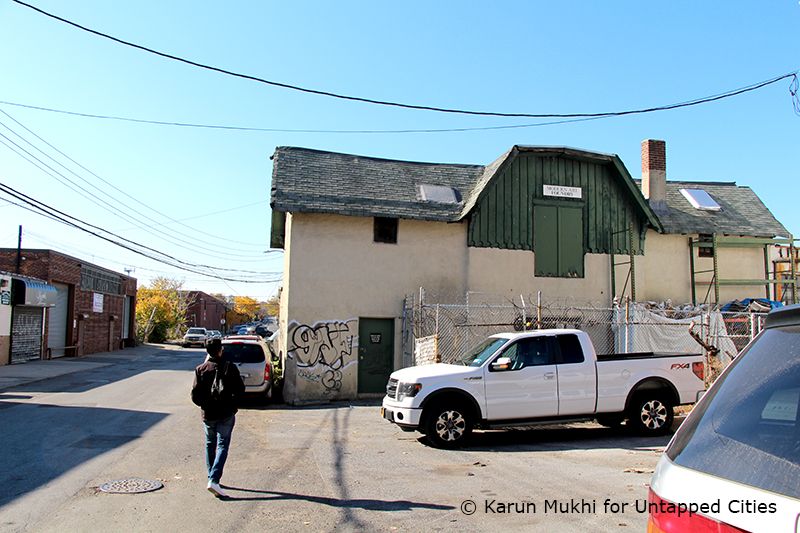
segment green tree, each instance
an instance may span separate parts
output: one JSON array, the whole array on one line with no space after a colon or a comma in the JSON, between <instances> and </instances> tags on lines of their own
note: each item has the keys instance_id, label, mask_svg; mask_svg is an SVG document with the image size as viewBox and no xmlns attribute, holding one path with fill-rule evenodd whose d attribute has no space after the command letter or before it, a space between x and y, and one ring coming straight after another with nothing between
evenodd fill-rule
<instances>
[{"instance_id":1,"label":"green tree","mask_svg":"<svg viewBox=\"0 0 800 533\"><path fill-rule=\"evenodd\" d=\"M187 292L181 290L184 282L164 277L158 277L153 279L150 285L137 289L136 318L136 329L137 339L141 342L164 342L165 340L179 338L183 333L186 323L186 314L189 304Z\"/></svg>"}]
</instances>

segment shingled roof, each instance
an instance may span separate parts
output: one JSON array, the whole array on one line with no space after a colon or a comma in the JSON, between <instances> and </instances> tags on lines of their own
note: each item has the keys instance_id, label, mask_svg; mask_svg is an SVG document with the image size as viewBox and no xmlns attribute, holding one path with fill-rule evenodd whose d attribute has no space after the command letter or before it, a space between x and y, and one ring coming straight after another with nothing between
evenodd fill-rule
<instances>
[{"instance_id":1,"label":"shingled roof","mask_svg":"<svg viewBox=\"0 0 800 533\"><path fill-rule=\"evenodd\" d=\"M715 234L771 238L779 236L787 237L791 234L773 215L754 192L749 187L739 186L734 182L710 182L666 181L666 208L656 211L666 234ZM720 205L720 211L705 211L694 208L679 190L682 189L703 189Z\"/></svg>"},{"instance_id":2,"label":"shingled roof","mask_svg":"<svg viewBox=\"0 0 800 533\"><path fill-rule=\"evenodd\" d=\"M273 171L271 205L276 211L297 212L333 213L356 216L379 216L442 221L454 221L460 218L464 195L472 189L484 169L481 165L442 164L401 161L330 152L296 147L277 147L273 159ZM458 203L442 203L422 200L417 187L422 184L454 188Z\"/></svg>"},{"instance_id":3,"label":"shingled roof","mask_svg":"<svg viewBox=\"0 0 800 533\"><path fill-rule=\"evenodd\" d=\"M519 152L536 152L585 157L616 165L623 179L627 182L653 227L666 233L678 234L709 233L763 237L788 236L789 232L772 214L749 187L738 186L734 183L667 181L667 208L657 211L657 219L642 197L618 156L561 147L518 146L512 148L487 166L414 162L385 159L296 147L277 147L273 157L271 204L273 211L327 213L369 217L376 216L455 222L467 216L482 191L508 160ZM695 209L680 193L681 188L703 188L721 205L720 211L703 211ZM419 190L420 185L448 186L456 192L457 203L445 203L423 200Z\"/></svg>"}]
</instances>

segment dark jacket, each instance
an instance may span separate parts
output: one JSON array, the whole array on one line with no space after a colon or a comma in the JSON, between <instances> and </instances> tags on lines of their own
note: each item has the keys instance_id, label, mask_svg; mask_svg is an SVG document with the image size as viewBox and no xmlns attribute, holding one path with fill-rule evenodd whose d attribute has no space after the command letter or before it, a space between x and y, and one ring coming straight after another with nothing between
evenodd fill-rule
<instances>
[{"instance_id":1,"label":"dark jacket","mask_svg":"<svg viewBox=\"0 0 800 533\"><path fill-rule=\"evenodd\" d=\"M237 412L236 401L244 392L245 386L236 365L221 359L208 357L204 363L196 367L191 396L193 401L201 407L203 421L216 421L228 418ZM210 390L218 367L222 376L222 380L226 394L219 400L211 402L203 402L200 398L204 398L204 393Z\"/></svg>"}]
</instances>

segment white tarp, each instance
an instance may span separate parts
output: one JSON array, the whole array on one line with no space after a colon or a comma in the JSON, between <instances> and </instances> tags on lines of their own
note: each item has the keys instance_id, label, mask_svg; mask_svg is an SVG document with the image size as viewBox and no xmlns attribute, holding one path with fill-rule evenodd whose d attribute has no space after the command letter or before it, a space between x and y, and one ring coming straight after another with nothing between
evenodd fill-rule
<instances>
[{"instance_id":1,"label":"white tarp","mask_svg":"<svg viewBox=\"0 0 800 533\"><path fill-rule=\"evenodd\" d=\"M704 353L704 349L689 335L689 324L695 322L695 331L712 345L720 349L720 360L724 366L732 360L728 354L735 356L739 353L732 340L728 336L721 312L698 309L696 315L683 318L668 318L647 308L646 304L632 303L629 309L628 324L625 323L625 308L619 308L615 314L616 352L624 352Z\"/></svg>"}]
</instances>

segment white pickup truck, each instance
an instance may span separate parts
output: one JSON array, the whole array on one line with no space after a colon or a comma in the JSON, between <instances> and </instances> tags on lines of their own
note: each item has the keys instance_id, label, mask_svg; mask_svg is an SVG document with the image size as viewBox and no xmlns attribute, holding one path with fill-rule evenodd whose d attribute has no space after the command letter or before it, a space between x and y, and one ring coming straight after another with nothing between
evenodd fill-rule
<instances>
[{"instance_id":1,"label":"white pickup truck","mask_svg":"<svg viewBox=\"0 0 800 533\"><path fill-rule=\"evenodd\" d=\"M696 402L704 389L704 360L702 355L635 353L598 356L588 335L583 331L571 329L552 329L493 335L464 356L461 365L435 364L404 368L391 374L381 411L381 416L405 430L423 432L431 444L438 447L455 447L461 445L475 427L481 428L560 423L595 419L603 425L614 426L626 421L640 434L659 435L668 432L673 422L673 406Z\"/></svg>"}]
</instances>

